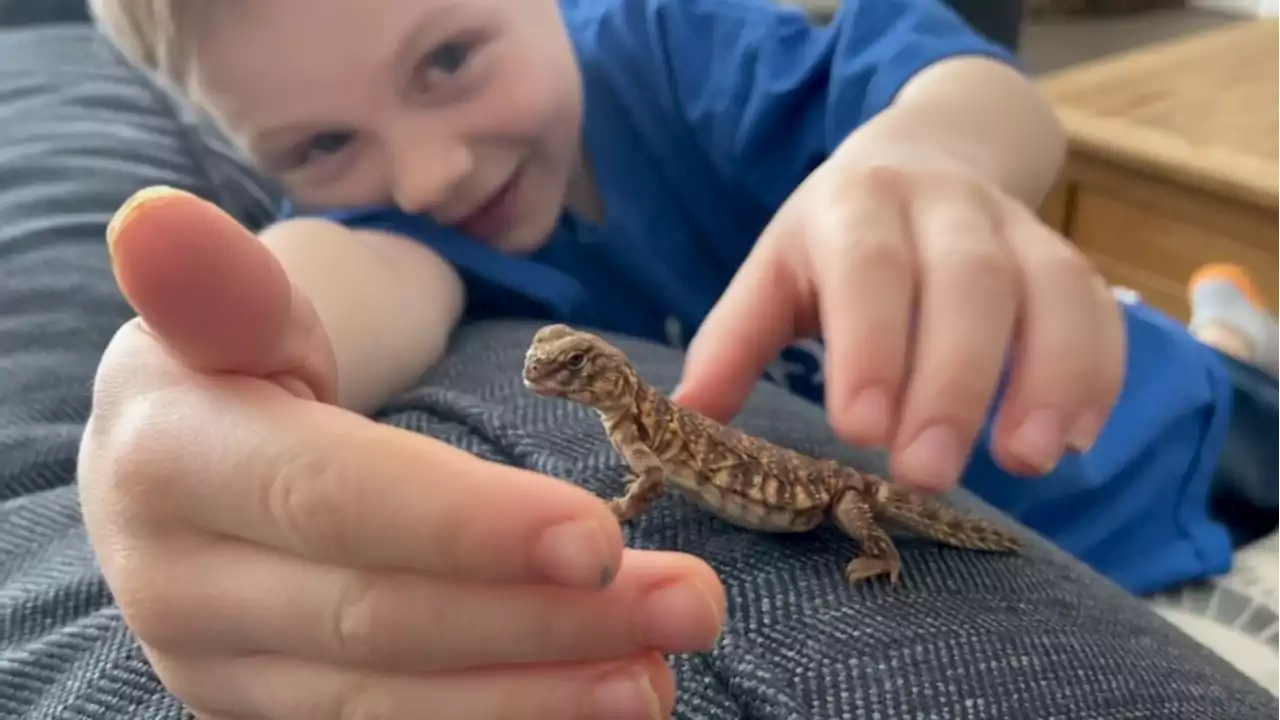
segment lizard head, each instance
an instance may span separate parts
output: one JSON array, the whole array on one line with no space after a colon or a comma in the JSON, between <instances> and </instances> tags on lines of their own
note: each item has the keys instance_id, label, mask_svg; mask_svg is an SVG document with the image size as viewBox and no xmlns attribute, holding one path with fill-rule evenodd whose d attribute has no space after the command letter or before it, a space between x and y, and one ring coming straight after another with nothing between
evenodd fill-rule
<instances>
[{"instance_id":1,"label":"lizard head","mask_svg":"<svg viewBox=\"0 0 1280 720\"><path fill-rule=\"evenodd\" d=\"M536 333L526 354L523 369L523 380L525 387L543 396L563 398L602 409L629 402L629 391L633 389L636 378L634 369L624 353L598 336L559 323L543 327Z\"/></svg>"}]
</instances>

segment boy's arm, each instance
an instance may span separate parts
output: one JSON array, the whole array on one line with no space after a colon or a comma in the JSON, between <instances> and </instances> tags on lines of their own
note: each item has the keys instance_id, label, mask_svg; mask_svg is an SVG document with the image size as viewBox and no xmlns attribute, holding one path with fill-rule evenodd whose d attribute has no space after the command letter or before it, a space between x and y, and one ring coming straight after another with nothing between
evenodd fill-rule
<instances>
[{"instance_id":1,"label":"boy's arm","mask_svg":"<svg viewBox=\"0 0 1280 720\"><path fill-rule=\"evenodd\" d=\"M708 157L732 187L767 208L779 208L815 169L838 152L869 162L876 147L892 140L895 164L903 163L903 148L913 146L929 154L920 160L952 159L965 170L987 177L1011 195L1035 205L1051 184L1062 155L1062 132L1032 83L1018 72L1015 54L979 34L941 0L863 0L842 3L830 24L816 27L803 11L783 3L760 3L753 0L646 0L619 4L598 41L612 53L631 52L623 66L648 68L644 82L655 91L659 107L669 107L707 151ZM628 80L619 71L616 82Z\"/></svg>"},{"instance_id":2,"label":"boy's arm","mask_svg":"<svg viewBox=\"0 0 1280 720\"><path fill-rule=\"evenodd\" d=\"M933 162L940 158L955 162L964 171L973 173L1035 209L1053 185L1064 158L1066 145L1064 132L1050 106L1027 78L1006 64L982 57L968 56L941 61L922 70L903 86L890 106L846 138L833 156L857 164L875 164L878 154L889 148L900 162L902 148L914 148Z\"/></svg>"},{"instance_id":3,"label":"boy's arm","mask_svg":"<svg viewBox=\"0 0 1280 720\"><path fill-rule=\"evenodd\" d=\"M406 238L374 230L353 230L326 219L296 218L274 224L260 233L261 239L279 259L288 275L312 301L330 338L338 366L339 405L362 414L370 414L398 394L408 389L443 353L463 311L464 289L457 272L430 248Z\"/></svg>"}]
</instances>

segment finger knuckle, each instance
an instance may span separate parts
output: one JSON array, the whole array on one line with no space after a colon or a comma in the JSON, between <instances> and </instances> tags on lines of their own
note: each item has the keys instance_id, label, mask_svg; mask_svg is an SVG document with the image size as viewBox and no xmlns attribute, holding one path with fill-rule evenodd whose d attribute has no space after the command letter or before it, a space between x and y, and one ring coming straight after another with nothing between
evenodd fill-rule
<instances>
[{"instance_id":1,"label":"finger knuckle","mask_svg":"<svg viewBox=\"0 0 1280 720\"><path fill-rule=\"evenodd\" d=\"M98 413L89 420L81 442L77 473L78 481L87 487L117 495L128 506L138 501L144 507L149 505L148 500L164 499L154 495L167 489L166 472L162 461L171 454L165 446L165 434L157 431L156 397L140 396L119 404L108 417Z\"/></svg>"},{"instance_id":2,"label":"finger knuckle","mask_svg":"<svg viewBox=\"0 0 1280 720\"><path fill-rule=\"evenodd\" d=\"M990 388L976 382L969 382L958 380L942 387L937 396L937 405L940 409L935 413L940 416L943 424L957 432L966 443L977 431L982 421L983 412L991 402Z\"/></svg>"},{"instance_id":3,"label":"finger knuckle","mask_svg":"<svg viewBox=\"0 0 1280 720\"><path fill-rule=\"evenodd\" d=\"M1014 258L1000 246L994 243L978 243L957 249L948 261L953 263L958 272L978 278L984 283L1000 286L1010 284L1015 276L1017 269Z\"/></svg>"},{"instance_id":4,"label":"finger knuckle","mask_svg":"<svg viewBox=\"0 0 1280 720\"><path fill-rule=\"evenodd\" d=\"M188 446L183 442L182 408L184 401L181 378L188 376L176 370L177 365L142 328L137 318L122 325L108 344L94 378L90 414L80 441L77 474L78 482L97 490L123 493L125 499L140 499L148 502L124 504L125 508L155 504L162 508L169 507L166 501L175 484L172 480L185 474L173 464Z\"/></svg>"},{"instance_id":5,"label":"finger knuckle","mask_svg":"<svg viewBox=\"0 0 1280 720\"><path fill-rule=\"evenodd\" d=\"M136 370L139 360L137 351L138 339L142 331L141 319L135 317L121 325L109 340L104 350L94 376L92 396L95 410L102 408L109 409L114 401L127 398L140 377Z\"/></svg>"},{"instance_id":6,"label":"finger knuckle","mask_svg":"<svg viewBox=\"0 0 1280 720\"><path fill-rule=\"evenodd\" d=\"M848 184L843 189L850 192L857 192L875 194L881 194L895 192L904 181L904 171L898 167L887 165L870 165L858 172L849 174L846 181Z\"/></svg>"},{"instance_id":7,"label":"finger knuckle","mask_svg":"<svg viewBox=\"0 0 1280 720\"><path fill-rule=\"evenodd\" d=\"M576 654L588 640L599 641L599 632L593 633L593 629L598 630L600 618L581 613L556 611L538 615L530 625L527 646L549 656L558 657ZM624 621L614 626L621 629L629 626Z\"/></svg>"},{"instance_id":8,"label":"finger knuckle","mask_svg":"<svg viewBox=\"0 0 1280 720\"><path fill-rule=\"evenodd\" d=\"M946 189L955 197L956 201L964 205L982 209L989 213L997 210L1003 199L998 193L994 193L988 183L971 174L957 171L939 173L938 178L939 184L945 184Z\"/></svg>"},{"instance_id":9,"label":"finger knuckle","mask_svg":"<svg viewBox=\"0 0 1280 720\"><path fill-rule=\"evenodd\" d=\"M928 389L916 389L911 400L909 414L914 415L928 406L928 416L937 416L939 421L967 436L977 431L987 410L992 402L996 387L990 359L985 353L961 350L951 353L952 360L945 372L927 379Z\"/></svg>"},{"instance_id":10,"label":"finger knuckle","mask_svg":"<svg viewBox=\"0 0 1280 720\"><path fill-rule=\"evenodd\" d=\"M148 644L161 650L177 652L189 645L192 630L200 620L192 608L190 583L177 581L159 563L139 560L126 563L124 567L118 567L110 585L113 596L126 624L136 636Z\"/></svg>"},{"instance_id":11,"label":"finger knuckle","mask_svg":"<svg viewBox=\"0 0 1280 720\"><path fill-rule=\"evenodd\" d=\"M330 460L309 452L294 451L264 483L264 496L261 501L267 520L280 529L285 541L296 550L309 550L323 554L328 557L345 557L350 546L343 517L342 479L338 470Z\"/></svg>"},{"instance_id":12,"label":"finger knuckle","mask_svg":"<svg viewBox=\"0 0 1280 720\"><path fill-rule=\"evenodd\" d=\"M900 276L914 274L915 257L908 246L904 243L882 238L863 237L853 239L849 247L850 262L866 271L887 276Z\"/></svg>"},{"instance_id":13,"label":"finger knuckle","mask_svg":"<svg viewBox=\"0 0 1280 720\"><path fill-rule=\"evenodd\" d=\"M133 318L122 325L111 338L103 352L93 378L91 397L93 416L111 417L122 403L127 403L138 396L170 386L187 372L171 357L161 349L154 337L144 330L140 318Z\"/></svg>"},{"instance_id":14,"label":"finger knuckle","mask_svg":"<svg viewBox=\"0 0 1280 720\"><path fill-rule=\"evenodd\" d=\"M490 720L558 720L569 717L588 717L584 711L591 708L589 690L579 688L558 690L555 686L540 687L521 684L499 689L493 695L484 717Z\"/></svg>"},{"instance_id":15,"label":"finger knuckle","mask_svg":"<svg viewBox=\"0 0 1280 720\"><path fill-rule=\"evenodd\" d=\"M347 682L338 690L333 710L329 715L333 720L387 720L404 716L397 712L394 701L390 693L379 691L372 681L363 677L356 677Z\"/></svg>"},{"instance_id":16,"label":"finger knuckle","mask_svg":"<svg viewBox=\"0 0 1280 720\"><path fill-rule=\"evenodd\" d=\"M376 657L378 644L380 608L386 603L381 602L385 586L369 573L355 572L349 574L341 586L329 626L333 645L339 656L358 663L367 663Z\"/></svg>"},{"instance_id":17,"label":"finger knuckle","mask_svg":"<svg viewBox=\"0 0 1280 720\"><path fill-rule=\"evenodd\" d=\"M1044 271L1046 275L1070 279L1076 282L1093 282L1101 279L1092 263L1085 253L1070 243L1063 242L1058 244L1057 251L1048 254L1044 262Z\"/></svg>"},{"instance_id":18,"label":"finger knuckle","mask_svg":"<svg viewBox=\"0 0 1280 720\"><path fill-rule=\"evenodd\" d=\"M488 689L483 700L478 703L469 703L472 715L490 720L546 720L594 716L589 712L594 709L591 700L595 684L591 679L551 676L541 683L520 679L492 684Z\"/></svg>"}]
</instances>

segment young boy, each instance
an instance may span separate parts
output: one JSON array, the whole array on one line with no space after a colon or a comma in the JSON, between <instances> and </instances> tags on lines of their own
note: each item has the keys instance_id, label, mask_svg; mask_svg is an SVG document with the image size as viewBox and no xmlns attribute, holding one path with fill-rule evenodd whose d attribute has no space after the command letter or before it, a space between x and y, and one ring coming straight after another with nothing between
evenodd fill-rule
<instances>
[{"instance_id":1,"label":"young boy","mask_svg":"<svg viewBox=\"0 0 1280 720\"><path fill-rule=\"evenodd\" d=\"M127 53L213 117L260 166L283 183L292 201L283 218L260 235L319 311L337 356L342 406L369 413L409 384L439 357L457 321L498 316L538 317L609 329L689 347L688 365L677 399L723 420L733 417L762 371L803 397L824 403L836 430L850 442L887 446L900 481L942 490L957 480L1137 594L1225 571L1231 559L1227 533L1207 515L1207 494L1230 415L1230 382L1216 356L1175 323L1142 305L1120 305L1071 246L1038 222L1033 210L1056 177L1065 144L1052 115L1005 50L982 39L938 0L846 1L829 27L813 27L799 11L752 0L453 0L186 2L95 0L104 28Z\"/></svg>"}]
</instances>

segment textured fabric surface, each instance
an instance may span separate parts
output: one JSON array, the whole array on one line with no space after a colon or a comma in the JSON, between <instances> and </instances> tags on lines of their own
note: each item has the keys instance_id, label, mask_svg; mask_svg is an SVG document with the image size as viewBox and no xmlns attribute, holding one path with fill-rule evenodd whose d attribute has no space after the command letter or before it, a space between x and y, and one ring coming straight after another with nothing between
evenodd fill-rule
<instances>
[{"instance_id":1,"label":"textured fabric surface","mask_svg":"<svg viewBox=\"0 0 1280 720\"><path fill-rule=\"evenodd\" d=\"M114 57L82 30L55 28L0 36L0 719L182 718L181 706L157 683L113 605L84 536L73 483L76 447L87 411L92 374L102 348L129 312L112 284L101 236L110 214L134 189L157 182L177 185L211 198L253 226L269 216L273 190L233 162L224 145L175 118L167 99L118 65ZM1059 552L1037 543L1025 556L1001 557L960 552L904 538L905 580L895 589L879 583L848 589L839 571L856 546L831 529L796 537L764 536L737 530L672 498L665 499L627 531L630 545L684 550L705 558L719 571L728 589L730 619L722 643L714 653L674 658L680 684L680 720L875 718L1192 718L1245 720L1277 717L1274 698L1135 601ZM607 494L619 493L624 470L593 416L577 406L533 397L518 384L518 367L534 326L496 323L462 330L447 360L378 419L437 437L488 458L532 468ZM741 419L743 427L790 446L876 468L878 456L855 456L834 442L818 410L763 386ZM647 378L669 389L679 370L679 356L670 349L620 340Z\"/></svg>"},{"instance_id":2,"label":"textured fabric surface","mask_svg":"<svg viewBox=\"0 0 1280 720\"><path fill-rule=\"evenodd\" d=\"M115 329L129 317L129 310L110 278L103 237L112 212L135 190L154 183L180 187L210 199L255 227L273 217L278 191L239 163L225 142L192 119L181 118L171 98L128 68L88 25L69 24L27 29L0 29L0 341L5 349L0 372L0 427L19 434L0 448L0 461L29 471L0 481L0 500L54 487L66 481L81 418L85 415L95 360ZM25 430L24 426L37 421L62 430L56 435ZM54 466L36 460L57 453L66 464Z\"/></svg>"}]
</instances>

